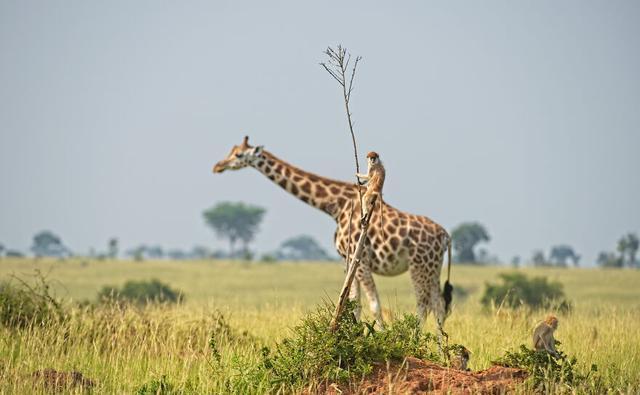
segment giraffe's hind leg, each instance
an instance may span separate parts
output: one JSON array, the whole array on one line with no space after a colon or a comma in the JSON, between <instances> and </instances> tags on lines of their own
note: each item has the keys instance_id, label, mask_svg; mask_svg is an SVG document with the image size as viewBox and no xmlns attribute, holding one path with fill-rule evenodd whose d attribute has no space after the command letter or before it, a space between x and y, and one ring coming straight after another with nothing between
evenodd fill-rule
<instances>
[{"instance_id":1,"label":"giraffe's hind leg","mask_svg":"<svg viewBox=\"0 0 640 395\"><path fill-rule=\"evenodd\" d=\"M368 300L371 312L373 313L377 324L380 328L384 328L384 324L382 314L381 307L378 294L370 268L365 263L361 263L356 272L356 277L359 283L362 287Z\"/></svg>"},{"instance_id":2,"label":"giraffe's hind leg","mask_svg":"<svg viewBox=\"0 0 640 395\"><path fill-rule=\"evenodd\" d=\"M435 280L431 282L430 291L431 296L430 300L432 305L432 309L435 314L438 327L442 332L446 318L446 315L444 299L442 296L439 280Z\"/></svg>"},{"instance_id":3,"label":"giraffe's hind leg","mask_svg":"<svg viewBox=\"0 0 640 395\"><path fill-rule=\"evenodd\" d=\"M418 318L423 324L427 316L432 310L435 314L436 318L436 325L438 336L438 345L441 353L443 342L448 337L443 328L445 316L444 301L440 293L439 279L435 270L429 270L437 265L429 265L426 261L418 260L412 263L409 268L411 278L413 283L416 296Z\"/></svg>"},{"instance_id":4,"label":"giraffe's hind leg","mask_svg":"<svg viewBox=\"0 0 640 395\"><path fill-rule=\"evenodd\" d=\"M444 300L441 294L439 279L434 279L431 283L429 287L430 292L430 310L434 311L435 315L439 341L439 345L441 348L444 340L444 345L448 344L448 334L444 330L444 324L446 317L445 307Z\"/></svg>"},{"instance_id":5,"label":"giraffe's hind leg","mask_svg":"<svg viewBox=\"0 0 640 395\"><path fill-rule=\"evenodd\" d=\"M430 305L429 301L430 297L430 293L427 268L426 263L422 262L418 263L413 262L409 266L410 275L414 288L416 298L417 310L417 316L421 323L424 323L426 317L430 311Z\"/></svg>"}]
</instances>

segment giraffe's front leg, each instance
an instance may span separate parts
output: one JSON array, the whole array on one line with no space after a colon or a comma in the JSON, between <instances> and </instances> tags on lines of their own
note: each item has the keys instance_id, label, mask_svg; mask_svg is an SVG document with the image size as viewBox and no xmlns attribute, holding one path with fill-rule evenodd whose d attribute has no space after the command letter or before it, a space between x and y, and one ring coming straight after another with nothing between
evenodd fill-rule
<instances>
[{"instance_id":1,"label":"giraffe's front leg","mask_svg":"<svg viewBox=\"0 0 640 395\"><path fill-rule=\"evenodd\" d=\"M381 307L377 291L370 268L362 261L356 272L356 277L359 283L363 288L369 302L370 309L374 316L377 324L379 328L384 329L384 324Z\"/></svg>"}]
</instances>

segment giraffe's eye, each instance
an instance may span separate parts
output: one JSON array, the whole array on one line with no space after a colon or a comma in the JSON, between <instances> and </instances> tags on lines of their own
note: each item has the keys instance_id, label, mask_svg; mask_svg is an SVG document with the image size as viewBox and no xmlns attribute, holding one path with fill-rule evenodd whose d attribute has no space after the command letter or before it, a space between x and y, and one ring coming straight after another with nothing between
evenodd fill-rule
<instances>
[{"instance_id":1,"label":"giraffe's eye","mask_svg":"<svg viewBox=\"0 0 640 395\"><path fill-rule=\"evenodd\" d=\"M242 156L242 153L236 153L235 156L237 158L242 158L243 154Z\"/></svg>"}]
</instances>

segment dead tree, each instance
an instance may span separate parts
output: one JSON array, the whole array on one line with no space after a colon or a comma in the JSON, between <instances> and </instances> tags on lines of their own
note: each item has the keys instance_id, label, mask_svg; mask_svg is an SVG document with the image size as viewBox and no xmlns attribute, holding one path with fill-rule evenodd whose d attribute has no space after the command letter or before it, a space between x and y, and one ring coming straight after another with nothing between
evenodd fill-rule
<instances>
[{"instance_id":1,"label":"dead tree","mask_svg":"<svg viewBox=\"0 0 640 395\"><path fill-rule=\"evenodd\" d=\"M347 119L352 141L356 168L356 173L360 173L357 147L350 107L351 94L353 91L353 84L358 64L362 58L358 56L354 59L352 68L350 70L350 65L352 58L350 53L339 44L336 49L330 47L324 52L328 57L328 63L320 63L324 68L338 83L341 86ZM356 176L356 183L360 202L361 232L352 258L350 244L347 249L347 273L334 313L330 327L331 331L335 331L337 328L338 320L342 313L357 269L360 263L364 245L367 235L371 214L373 210L368 210L369 214L365 217L362 201L362 193L359 181ZM350 220L349 237L351 241L351 222ZM375 207L376 198L372 202L372 206Z\"/></svg>"}]
</instances>

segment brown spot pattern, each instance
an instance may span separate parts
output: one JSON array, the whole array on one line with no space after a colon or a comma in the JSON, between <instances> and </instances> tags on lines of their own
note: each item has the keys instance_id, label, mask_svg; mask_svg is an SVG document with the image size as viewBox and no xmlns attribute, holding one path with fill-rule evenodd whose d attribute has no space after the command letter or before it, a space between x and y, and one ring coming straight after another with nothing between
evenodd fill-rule
<instances>
[{"instance_id":1,"label":"brown spot pattern","mask_svg":"<svg viewBox=\"0 0 640 395\"><path fill-rule=\"evenodd\" d=\"M369 299L375 299L375 305L380 305L371 273L397 274L408 265L417 296L419 315L429 311L438 312L441 307L440 292L440 281L433 281L439 272L443 254L442 243L449 238L444 229L426 217L405 213L385 204L382 220L377 204L365 243L362 264L357 274L358 282ZM359 223L360 211L357 189L352 183L335 182L294 167L274 157L270 153L265 153L267 159L256 162L263 174L308 204L312 204L332 215L338 224L334 237L334 242L340 255L344 257L349 246L353 250L361 232ZM349 244L349 215L352 208L351 241ZM363 193L367 188L360 188Z\"/></svg>"}]
</instances>

